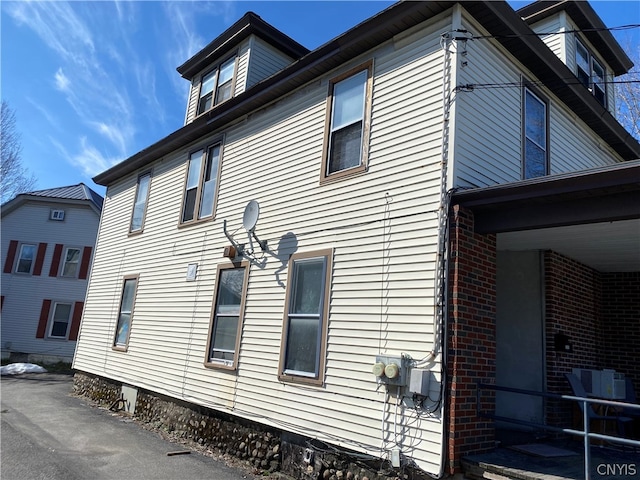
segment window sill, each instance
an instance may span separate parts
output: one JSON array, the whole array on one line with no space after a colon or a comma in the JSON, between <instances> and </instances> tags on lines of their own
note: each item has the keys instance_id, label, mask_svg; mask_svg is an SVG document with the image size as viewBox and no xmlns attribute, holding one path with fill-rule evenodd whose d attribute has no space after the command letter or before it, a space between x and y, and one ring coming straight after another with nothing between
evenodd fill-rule
<instances>
[{"instance_id":1,"label":"window sill","mask_svg":"<svg viewBox=\"0 0 640 480\"><path fill-rule=\"evenodd\" d=\"M306 385L319 386L319 387L323 386L323 380L321 379L309 377L289 375L285 374L278 375L278 380L284 383L302 384Z\"/></svg>"},{"instance_id":2,"label":"window sill","mask_svg":"<svg viewBox=\"0 0 640 480\"><path fill-rule=\"evenodd\" d=\"M213 216L209 217L207 217L202 219L187 221L189 222L181 222L178 224L178 228L180 229L189 227L195 225L197 225L213 221L216 218Z\"/></svg>"},{"instance_id":3,"label":"window sill","mask_svg":"<svg viewBox=\"0 0 640 480\"><path fill-rule=\"evenodd\" d=\"M236 367L235 362L231 364L226 364L219 362L211 362L205 361L203 365L204 365L205 368L216 370L220 370L235 371L237 370L237 365Z\"/></svg>"},{"instance_id":4,"label":"window sill","mask_svg":"<svg viewBox=\"0 0 640 480\"><path fill-rule=\"evenodd\" d=\"M336 172L329 175L322 175L320 179L320 184L322 185L328 183L330 183L351 177L366 173L367 169L366 165L362 165L358 166Z\"/></svg>"},{"instance_id":5,"label":"window sill","mask_svg":"<svg viewBox=\"0 0 640 480\"><path fill-rule=\"evenodd\" d=\"M128 351L128 346L112 346L112 349L113 351L126 352Z\"/></svg>"},{"instance_id":6,"label":"window sill","mask_svg":"<svg viewBox=\"0 0 640 480\"><path fill-rule=\"evenodd\" d=\"M138 236L142 234L144 230L143 229L139 229L141 230L131 231L129 232L127 236L129 237L133 237Z\"/></svg>"}]
</instances>

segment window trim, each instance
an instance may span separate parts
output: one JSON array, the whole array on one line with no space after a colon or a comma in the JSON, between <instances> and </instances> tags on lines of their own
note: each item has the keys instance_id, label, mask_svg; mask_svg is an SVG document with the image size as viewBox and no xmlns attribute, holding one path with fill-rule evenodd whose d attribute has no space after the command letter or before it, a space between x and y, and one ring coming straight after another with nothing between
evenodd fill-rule
<instances>
[{"instance_id":1,"label":"window trim","mask_svg":"<svg viewBox=\"0 0 640 480\"><path fill-rule=\"evenodd\" d=\"M239 359L240 348L244 319L244 314L246 303L250 270L250 263L247 259L239 262L221 264L217 265L215 287L211 311L209 328L205 353L204 366L208 368L230 370L237 370ZM210 354L213 342L213 336L216 318L217 305L220 283L221 271L235 269L237 268L244 268L244 274L241 301L239 308L238 322L236 334L236 338L234 356L234 361L230 364L220 361L212 360Z\"/></svg>"},{"instance_id":2,"label":"window trim","mask_svg":"<svg viewBox=\"0 0 640 480\"><path fill-rule=\"evenodd\" d=\"M545 156L545 164L543 177L550 175L550 120L549 103L547 99L539 93L539 91L531 86L528 82L523 81L522 96L522 111L521 146L522 150L521 155L521 179L536 178L540 177L526 177L527 168L526 145L528 137L526 131L527 126L526 109L526 100L527 92L544 105L545 111L545 124L544 128L545 142L544 150Z\"/></svg>"},{"instance_id":3,"label":"window trim","mask_svg":"<svg viewBox=\"0 0 640 480\"><path fill-rule=\"evenodd\" d=\"M129 231L129 235L134 235L141 234L144 230L145 223L146 217L146 212L148 205L149 200L152 181L153 177L152 170L148 170L143 172L138 175L136 184L136 188L134 196L133 203L130 220ZM144 205L142 215L142 219L141 224L139 229L133 230L133 223L138 196L139 191L140 187L140 182L142 178L149 176L149 182L148 184L146 197L144 201Z\"/></svg>"},{"instance_id":4,"label":"window trim","mask_svg":"<svg viewBox=\"0 0 640 480\"><path fill-rule=\"evenodd\" d=\"M180 212L178 226L182 227L204 222L215 220L223 159L224 142L224 138L222 137L214 141L207 143L206 146L197 148L190 151L185 165L185 172ZM199 219L200 210L202 205L202 196L204 184L204 176L208 159L209 151L217 145L219 146L219 150L218 169L216 173L215 188L211 215ZM205 160L201 165L196 192L196 201L193 219L184 221L185 206L185 202L187 198L187 188L189 176L189 169L192 155L196 153L202 149Z\"/></svg>"},{"instance_id":5,"label":"window trim","mask_svg":"<svg viewBox=\"0 0 640 480\"><path fill-rule=\"evenodd\" d=\"M81 267L83 255L83 248L74 246L64 246L64 252L62 256L61 266L60 267L59 277L63 278L67 278L71 279L78 278ZM78 258L76 270L74 275L64 275L65 266L67 263L67 257L69 249L78 250Z\"/></svg>"},{"instance_id":6,"label":"window trim","mask_svg":"<svg viewBox=\"0 0 640 480\"><path fill-rule=\"evenodd\" d=\"M47 330L47 339L58 340L68 340L69 335L72 321L75 304L75 302L69 301L64 301L52 300L51 312L49 318L49 324ZM53 330L55 313L58 305L69 305L69 314L67 320L67 325L66 330L64 336L53 336L52 333Z\"/></svg>"},{"instance_id":7,"label":"window trim","mask_svg":"<svg viewBox=\"0 0 640 480\"><path fill-rule=\"evenodd\" d=\"M239 63L238 52L234 52L226 57L214 66L206 70L200 75L196 108L196 112L195 116L196 118L210 111L217 106L234 97L234 92L235 92L238 68ZM232 94L230 98L221 102L216 102L218 93L220 70L223 65L232 59L234 60L234 70L231 82L231 90ZM202 98L202 90L203 80L205 76L215 72L215 81L212 92L212 106L206 110L200 111L200 106Z\"/></svg>"},{"instance_id":8,"label":"window trim","mask_svg":"<svg viewBox=\"0 0 640 480\"><path fill-rule=\"evenodd\" d=\"M120 292L119 308L117 314L115 329L112 342L112 350L125 352L128 350L132 327L135 308L137 294L137 290L139 285L139 274L127 275L123 277ZM130 315L128 333L127 331L126 342L122 345L116 344L120 322L120 317L122 313L122 305L126 283L126 281L135 280L135 284Z\"/></svg>"},{"instance_id":9,"label":"window trim","mask_svg":"<svg viewBox=\"0 0 640 480\"><path fill-rule=\"evenodd\" d=\"M278 371L278 379L283 382L303 383L311 385L322 386L324 382L328 336L328 325L332 275L333 255L333 248L295 253L290 257L288 264L285 303ZM294 266L296 261L324 257L324 270L325 274L322 307L319 318L321 324L319 330L320 335L317 365L317 371L314 376L298 375L285 372L286 350L289 325L289 312L291 307L293 287L292 283L293 279Z\"/></svg>"},{"instance_id":10,"label":"window trim","mask_svg":"<svg viewBox=\"0 0 640 480\"><path fill-rule=\"evenodd\" d=\"M580 68L578 64L578 51L580 47L586 52L589 72L586 72L588 76L588 85L584 85L582 81L578 82L586 87L591 94L604 108L608 108L608 96L607 77L608 73L605 64L598 59L590 48L577 36L575 37L576 42L574 59L575 65L575 75L579 80L578 69ZM598 86L594 80L595 74L594 64L601 68L603 72L603 78L602 89ZM603 102L600 102L596 93L596 89L602 90L603 97Z\"/></svg>"},{"instance_id":11,"label":"window trim","mask_svg":"<svg viewBox=\"0 0 640 480\"><path fill-rule=\"evenodd\" d=\"M38 251L38 243L22 242L19 245L18 251L16 257L14 269L14 273L22 275L33 275L34 267L37 259ZM29 272L23 272L17 271L22 257L23 247L28 246L33 247L33 257L31 261Z\"/></svg>"},{"instance_id":12,"label":"window trim","mask_svg":"<svg viewBox=\"0 0 640 480\"><path fill-rule=\"evenodd\" d=\"M325 121L320 179L321 184L363 172L368 169L370 131L371 127L373 84L373 58L329 80L329 89L327 94L325 110ZM363 117L363 125L361 143L361 156L359 165L335 172L331 174L327 173L329 162L332 128L332 121L334 93L335 85L340 82L356 75L367 70L367 77L365 89L365 93Z\"/></svg>"}]
</instances>

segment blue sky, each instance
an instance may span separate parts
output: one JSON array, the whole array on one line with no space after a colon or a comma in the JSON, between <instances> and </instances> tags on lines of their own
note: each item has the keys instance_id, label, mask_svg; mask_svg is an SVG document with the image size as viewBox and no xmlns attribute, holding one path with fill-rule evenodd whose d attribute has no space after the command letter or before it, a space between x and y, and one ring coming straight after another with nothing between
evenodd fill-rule
<instances>
[{"instance_id":1,"label":"blue sky","mask_svg":"<svg viewBox=\"0 0 640 480\"><path fill-rule=\"evenodd\" d=\"M15 2L3 0L1 6L1 94L17 115L17 131L22 135L22 164L38 177L37 189L84 183L104 195L104 188L93 183L92 177L141 150L181 127L184 121L188 83L176 72L176 68L236 21L247 11L252 11L309 49L314 49L393 3L384 1L330 2L293 1L280 2L220 1L115 1L23 1ZM629 0L591 1L595 10L609 27L640 23L640 2ZM640 29L613 32L623 44L640 45ZM518 8L529 2L513 0L512 5Z\"/></svg>"}]
</instances>

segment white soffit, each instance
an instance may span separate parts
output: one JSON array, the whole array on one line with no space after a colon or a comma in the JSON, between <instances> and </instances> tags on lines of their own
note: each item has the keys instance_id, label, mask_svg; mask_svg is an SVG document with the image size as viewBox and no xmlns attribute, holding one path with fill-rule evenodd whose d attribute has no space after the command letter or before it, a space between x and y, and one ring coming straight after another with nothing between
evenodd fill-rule
<instances>
[{"instance_id":1,"label":"white soffit","mask_svg":"<svg viewBox=\"0 0 640 480\"><path fill-rule=\"evenodd\" d=\"M497 249L514 251L533 250L552 250L602 272L631 272L640 271L640 218L631 220L599 223L502 233L497 235Z\"/></svg>"}]
</instances>

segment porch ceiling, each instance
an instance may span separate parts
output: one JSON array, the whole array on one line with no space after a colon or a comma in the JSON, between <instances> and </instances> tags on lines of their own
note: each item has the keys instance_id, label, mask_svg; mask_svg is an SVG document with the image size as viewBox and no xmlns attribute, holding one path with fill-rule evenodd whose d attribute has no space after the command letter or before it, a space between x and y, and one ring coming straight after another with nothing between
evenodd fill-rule
<instances>
[{"instance_id":1,"label":"porch ceiling","mask_svg":"<svg viewBox=\"0 0 640 480\"><path fill-rule=\"evenodd\" d=\"M640 219L586 224L501 233L497 235L497 250L553 250L601 272L623 272L640 271Z\"/></svg>"},{"instance_id":2,"label":"porch ceiling","mask_svg":"<svg viewBox=\"0 0 640 480\"><path fill-rule=\"evenodd\" d=\"M640 271L640 161L631 161L596 169L574 172L499 185L456 192L453 196L453 204L469 209L474 213L474 228L477 233L485 234L492 233L497 234L497 250L553 250L574 259L599 271L608 272Z\"/></svg>"}]
</instances>

